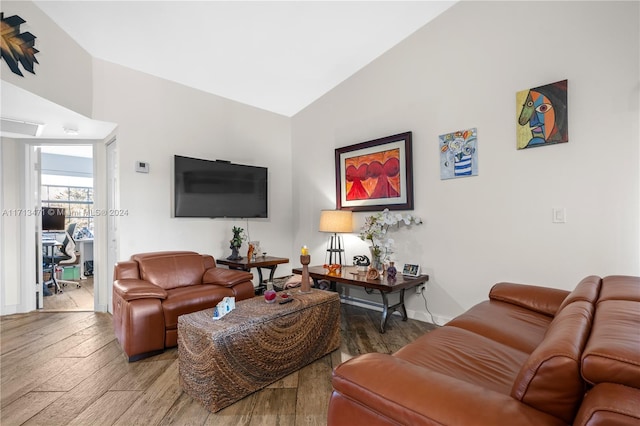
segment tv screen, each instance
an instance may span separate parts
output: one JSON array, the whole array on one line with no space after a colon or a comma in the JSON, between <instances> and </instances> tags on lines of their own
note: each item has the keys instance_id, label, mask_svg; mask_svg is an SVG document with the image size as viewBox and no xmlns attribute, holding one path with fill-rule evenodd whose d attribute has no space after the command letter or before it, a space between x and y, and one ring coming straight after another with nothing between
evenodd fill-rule
<instances>
[{"instance_id":1,"label":"tv screen","mask_svg":"<svg viewBox=\"0 0 640 426\"><path fill-rule=\"evenodd\" d=\"M268 218L267 185L267 168L235 164L229 162L198 159L175 155L174 160L174 217L243 218Z\"/></svg>"},{"instance_id":2,"label":"tv screen","mask_svg":"<svg viewBox=\"0 0 640 426\"><path fill-rule=\"evenodd\" d=\"M49 231L56 231L65 230L65 208L42 207L42 230Z\"/></svg>"}]
</instances>

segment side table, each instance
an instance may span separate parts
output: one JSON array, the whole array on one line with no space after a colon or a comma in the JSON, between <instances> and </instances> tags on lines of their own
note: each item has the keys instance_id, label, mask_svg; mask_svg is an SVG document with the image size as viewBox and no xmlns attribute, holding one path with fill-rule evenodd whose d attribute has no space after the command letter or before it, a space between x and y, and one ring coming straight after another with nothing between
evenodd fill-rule
<instances>
[{"instance_id":1,"label":"side table","mask_svg":"<svg viewBox=\"0 0 640 426\"><path fill-rule=\"evenodd\" d=\"M250 272L251 268L257 268L259 283L256 292L257 295L261 294L267 288L263 283L262 269L266 269L270 270L269 277L269 281L273 281L274 275L278 264L290 263L288 258L284 258L269 256L258 256L255 260L249 259L246 256L238 260L216 259L217 264L226 266L230 269L244 270L245 271Z\"/></svg>"}]
</instances>

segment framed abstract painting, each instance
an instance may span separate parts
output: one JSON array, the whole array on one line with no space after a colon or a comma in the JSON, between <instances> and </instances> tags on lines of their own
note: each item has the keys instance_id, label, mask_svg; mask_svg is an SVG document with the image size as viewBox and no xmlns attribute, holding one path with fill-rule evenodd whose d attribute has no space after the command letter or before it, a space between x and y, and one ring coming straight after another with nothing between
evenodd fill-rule
<instances>
[{"instance_id":1,"label":"framed abstract painting","mask_svg":"<svg viewBox=\"0 0 640 426\"><path fill-rule=\"evenodd\" d=\"M441 180L472 176L478 176L477 128L472 128L441 135L439 136L440 158L440 166Z\"/></svg>"},{"instance_id":2,"label":"framed abstract painting","mask_svg":"<svg viewBox=\"0 0 640 426\"><path fill-rule=\"evenodd\" d=\"M387 208L391 210L413 210L412 145L412 132L403 133L335 149L336 185L336 205L337 209L357 211L373 211Z\"/></svg>"},{"instance_id":3,"label":"framed abstract painting","mask_svg":"<svg viewBox=\"0 0 640 426\"><path fill-rule=\"evenodd\" d=\"M567 98L568 80L564 80L522 91L516 93L517 123L517 149L522 149L568 142L568 111Z\"/></svg>"}]
</instances>

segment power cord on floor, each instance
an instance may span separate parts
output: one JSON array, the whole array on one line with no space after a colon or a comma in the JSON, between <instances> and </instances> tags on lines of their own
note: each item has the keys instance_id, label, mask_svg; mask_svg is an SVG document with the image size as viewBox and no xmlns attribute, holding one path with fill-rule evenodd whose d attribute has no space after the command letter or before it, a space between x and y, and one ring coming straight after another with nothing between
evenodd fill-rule
<instances>
[{"instance_id":1,"label":"power cord on floor","mask_svg":"<svg viewBox=\"0 0 640 426\"><path fill-rule=\"evenodd\" d=\"M434 317L428 307L428 303L426 298L425 295L426 289L426 285L421 294L425 303L425 307L431 318L431 320L434 325L441 326L441 325L436 322Z\"/></svg>"}]
</instances>

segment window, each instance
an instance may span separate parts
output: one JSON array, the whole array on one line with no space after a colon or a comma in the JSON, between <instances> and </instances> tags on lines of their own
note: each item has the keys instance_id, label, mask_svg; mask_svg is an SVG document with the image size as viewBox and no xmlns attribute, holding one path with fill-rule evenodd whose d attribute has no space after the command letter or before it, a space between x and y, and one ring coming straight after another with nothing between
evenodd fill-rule
<instances>
[{"instance_id":1,"label":"window","mask_svg":"<svg viewBox=\"0 0 640 426\"><path fill-rule=\"evenodd\" d=\"M42 207L64 208L66 213L65 223L65 227L74 221L76 224L76 232L80 232L85 228L93 233L93 187L42 184L41 189Z\"/></svg>"}]
</instances>

